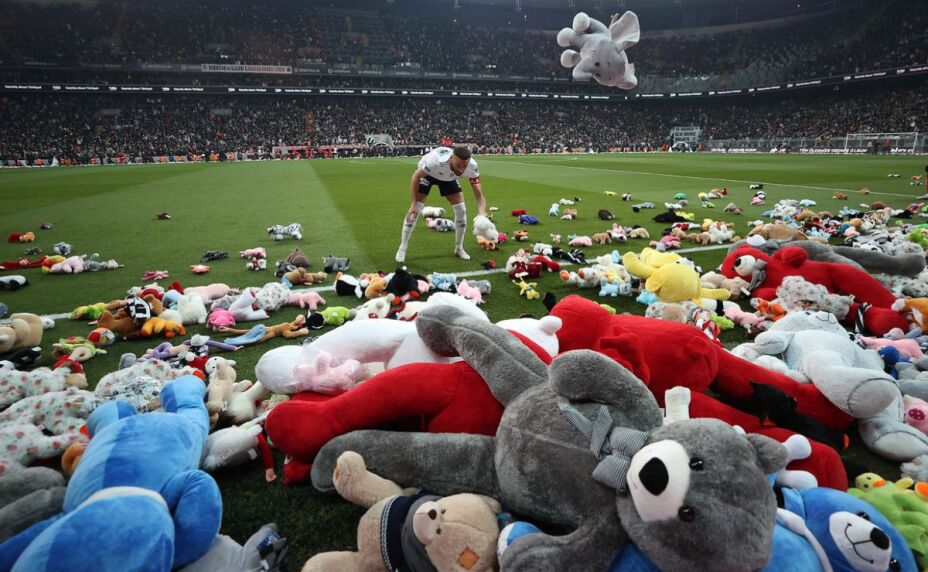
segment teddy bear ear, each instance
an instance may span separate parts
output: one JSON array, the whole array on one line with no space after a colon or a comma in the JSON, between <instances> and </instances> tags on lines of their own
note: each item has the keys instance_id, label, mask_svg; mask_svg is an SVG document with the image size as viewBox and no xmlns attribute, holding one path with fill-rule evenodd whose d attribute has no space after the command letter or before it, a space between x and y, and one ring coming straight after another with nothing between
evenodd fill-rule
<instances>
[{"instance_id":1,"label":"teddy bear ear","mask_svg":"<svg viewBox=\"0 0 928 572\"><path fill-rule=\"evenodd\" d=\"M785 446L781 443L763 435L755 434L747 434L746 437L755 450L757 463L765 474L769 474L774 473L786 467L788 460L788 452Z\"/></svg>"},{"instance_id":2,"label":"teddy bear ear","mask_svg":"<svg viewBox=\"0 0 928 572\"><path fill-rule=\"evenodd\" d=\"M804 249L797 247L787 247L779 250L774 254L774 258L780 259L785 263L793 267L798 267L808 259L808 253Z\"/></svg>"}]
</instances>

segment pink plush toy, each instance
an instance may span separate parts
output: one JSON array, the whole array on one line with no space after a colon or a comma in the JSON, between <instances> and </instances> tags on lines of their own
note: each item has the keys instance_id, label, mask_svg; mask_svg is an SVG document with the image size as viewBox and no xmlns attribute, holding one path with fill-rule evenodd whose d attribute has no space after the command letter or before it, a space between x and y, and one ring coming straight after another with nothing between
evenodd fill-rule
<instances>
[{"instance_id":1,"label":"pink plush toy","mask_svg":"<svg viewBox=\"0 0 928 572\"><path fill-rule=\"evenodd\" d=\"M185 294L196 294L200 295L204 302L211 302L230 294L232 290L228 285L220 283L214 283L207 286L185 288L183 292Z\"/></svg>"},{"instance_id":2,"label":"pink plush toy","mask_svg":"<svg viewBox=\"0 0 928 572\"><path fill-rule=\"evenodd\" d=\"M760 316L754 313L747 313L736 304L732 304L730 305L726 305L724 312L725 317L731 320L737 324L749 329L754 326L758 326L764 323L766 320L765 316Z\"/></svg>"},{"instance_id":3,"label":"pink plush toy","mask_svg":"<svg viewBox=\"0 0 928 572\"><path fill-rule=\"evenodd\" d=\"M242 258L250 259L252 258L265 259L267 258L266 251L264 247L257 247L255 248L247 249L239 252Z\"/></svg>"},{"instance_id":4,"label":"pink plush toy","mask_svg":"<svg viewBox=\"0 0 928 572\"><path fill-rule=\"evenodd\" d=\"M215 308L209 315L207 321L207 326L217 331L221 327L230 327L235 325L236 321L231 311L225 309Z\"/></svg>"},{"instance_id":5,"label":"pink plush toy","mask_svg":"<svg viewBox=\"0 0 928 572\"><path fill-rule=\"evenodd\" d=\"M668 235L662 237L660 241L652 241L650 245L660 251L663 251L680 248L681 244L679 238L672 236Z\"/></svg>"},{"instance_id":6,"label":"pink plush toy","mask_svg":"<svg viewBox=\"0 0 928 572\"><path fill-rule=\"evenodd\" d=\"M80 256L71 256L62 261L52 265L49 269L49 273L80 273L84 271L84 259Z\"/></svg>"},{"instance_id":7,"label":"pink plush toy","mask_svg":"<svg viewBox=\"0 0 928 572\"><path fill-rule=\"evenodd\" d=\"M926 357L917 341L913 339L898 339L876 338L861 336L858 339L863 343L865 348L878 350L883 347L892 346L899 350L900 354L905 357L918 360Z\"/></svg>"},{"instance_id":8,"label":"pink plush toy","mask_svg":"<svg viewBox=\"0 0 928 572\"><path fill-rule=\"evenodd\" d=\"M470 285L466 280L462 280L457 286L457 293L462 296L478 305L482 304L485 302L479 289Z\"/></svg>"},{"instance_id":9,"label":"pink plush toy","mask_svg":"<svg viewBox=\"0 0 928 572\"><path fill-rule=\"evenodd\" d=\"M498 235L497 240L497 244L501 244L505 243L508 239L508 235L504 232L499 232Z\"/></svg>"},{"instance_id":10,"label":"pink plush toy","mask_svg":"<svg viewBox=\"0 0 928 572\"><path fill-rule=\"evenodd\" d=\"M289 305L298 305L302 308L308 308L313 311L315 311L319 305L325 305L326 301L316 291L292 291L289 298Z\"/></svg>"},{"instance_id":11,"label":"pink plush toy","mask_svg":"<svg viewBox=\"0 0 928 572\"><path fill-rule=\"evenodd\" d=\"M905 423L928 435L928 404L923 400L913 396L907 395L903 397L903 403L905 411L904 419Z\"/></svg>"},{"instance_id":12,"label":"pink plush toy","mask_svg":"<svg viewBox=\"0 0 928 572\"><path fill-rule=\"evenodd\" d=\"M322 350L318 350L318 355L312 362L296 365L293 369L292 383L302 391L312 391L328 395L336 395L352 388L364 379L364 369L361 363L352 359L341 360Z\"/></svg>"},{"instance_id":13,"label":"pink plush toy","mask_svg":"<svg viewBox=\"0 0 928 572\"><path fill-rule=\"evenodd\" d=\"M569 241L569 246L592 246L592 239L588 236L577 236Z\"/></svg>"},{"instance_id":14,"label":"pink plush toy","mask_svg":"<svg viewBox=\"0 0 928 572\"><path fill-rule=\"evenodd\" d=\"M764 199L760 197L754 197L751 201L751 206L757 206L764 205Z\"/></svg>"}]
</instances>

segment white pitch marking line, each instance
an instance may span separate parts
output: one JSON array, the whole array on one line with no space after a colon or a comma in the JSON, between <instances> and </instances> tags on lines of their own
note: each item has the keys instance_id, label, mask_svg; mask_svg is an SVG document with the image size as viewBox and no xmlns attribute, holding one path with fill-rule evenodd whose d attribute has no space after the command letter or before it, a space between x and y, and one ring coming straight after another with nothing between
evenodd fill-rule
<instances>
[{"instance_id":1,"label":"white pitch marking line","mask_svg":"<svg viewBox=\"0 0 928 572\"><path fill-rule=\"evenodd\" d=\"M672 174L594 167L587 167L568 165L560 166L537 162L517 161L503 161L506 163L516 163L537 166L545 166L555 168L563 168L589 170L642 175L714 181L734 182L751 184L756 183L773 186L801 188L817 190L850 192L856 194L856 190L834 187L825 187L804 185L776 183L708 177L691 176ZM914 198L909 195L903 194L879 192L870 193L876 195L896 196ZM497 161L497 159L488 158L484 158L483 161Z\"/></svg>"}]
</instances>

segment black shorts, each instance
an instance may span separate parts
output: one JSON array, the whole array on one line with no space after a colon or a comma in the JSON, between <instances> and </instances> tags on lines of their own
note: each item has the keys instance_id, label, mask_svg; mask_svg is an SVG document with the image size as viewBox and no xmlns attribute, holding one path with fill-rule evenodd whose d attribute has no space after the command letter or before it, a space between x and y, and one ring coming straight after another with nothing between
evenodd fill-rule
<instances>
[{"instance_id":1,"label":"black shorts","mask_svg":"<svg viewBox=\"0 0 928 572\"><path fill-rule=\"evenodd\" d=\"M419 179L418 193L425 195L428 195L433 185L437 185L440 190L440 195L444 197L463 192L462 189L457 179L450 181L442 181L429 176Z\"/></svg>"}]
</instances>

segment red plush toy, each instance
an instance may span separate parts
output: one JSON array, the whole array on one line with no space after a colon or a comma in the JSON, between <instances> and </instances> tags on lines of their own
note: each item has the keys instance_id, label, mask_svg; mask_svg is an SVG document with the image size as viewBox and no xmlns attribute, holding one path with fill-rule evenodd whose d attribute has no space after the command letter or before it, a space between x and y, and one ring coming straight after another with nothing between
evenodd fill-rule
<instances>
[{"instance_id":1,"label":"red plush toy","mask_svg":"<svg viewBox=\"0 0 928 572\"><path fill-rule=\"evenodd\" d=\"M553 306L550 314L561 319L563 324L557 335L562 352L580 349L590 349L608 355L633 372L649 386L659 403L663 404L666 391L676 386L684 386L691 390L690 416L694 418L716 418L741 427L748 432L761 433L782 442L794 433L785 429L763 425L759 419L720 402L703 393L710 388L722 396L735 401L748 402L755 392L751 382L772 386L796 399L798 412L820 422L829 429L840 431L847 429L853 419L829 402L813 384L801 384L788 377L757 366L733 355L714 343L700 331L686 324L627 314L611 314L598 304L576 295L569 295ZM837 452L832 448L811 439L813 453L808 459L789 464L791 469L810 471L822 485L846 490L847 482L845 469Z\"/></svg>"},{"instance_id":2,"label":"red plush toy","mask_svg":"<svg viewBox=\"0 0 928 572\"><path fill-rule=\"evenodd\" d=\"M909 329L909 323L904 316L890 308L897 298L893 294L868 273L845 264L810 261L806 250L798 247L786 247L769 256L751 246L741 246L728 254L722 264L721 273L730 279L738 277L750 281L752 297L770 300L776 299L776 290L787 276L801 276L808 282L825 286L831 293L854 296L854 301L846 319L848 325L860 324L873 335L882 336L894 328Z\"/></svg>"},{"instance_id":3,"label":"red plush toy","mask_svg":"<svg viewBox=\"0 0 928 572\"><path fill-rule=\"evenodd\" d=\"M423 432L495 435L503 409L478 373L464 361L447 364L409 364L387 370L365 381L349 391L333 397L309 392L299 394L272 409L266 419L265 428L273 444L290 458L284 468L284 485L294 485L308 480L312 462L320 448L333 438L355 430L384 428ZM522 335L513 333L543 361L550 364L551 358L541 347Z\"/></svg>"}]
</instances>

